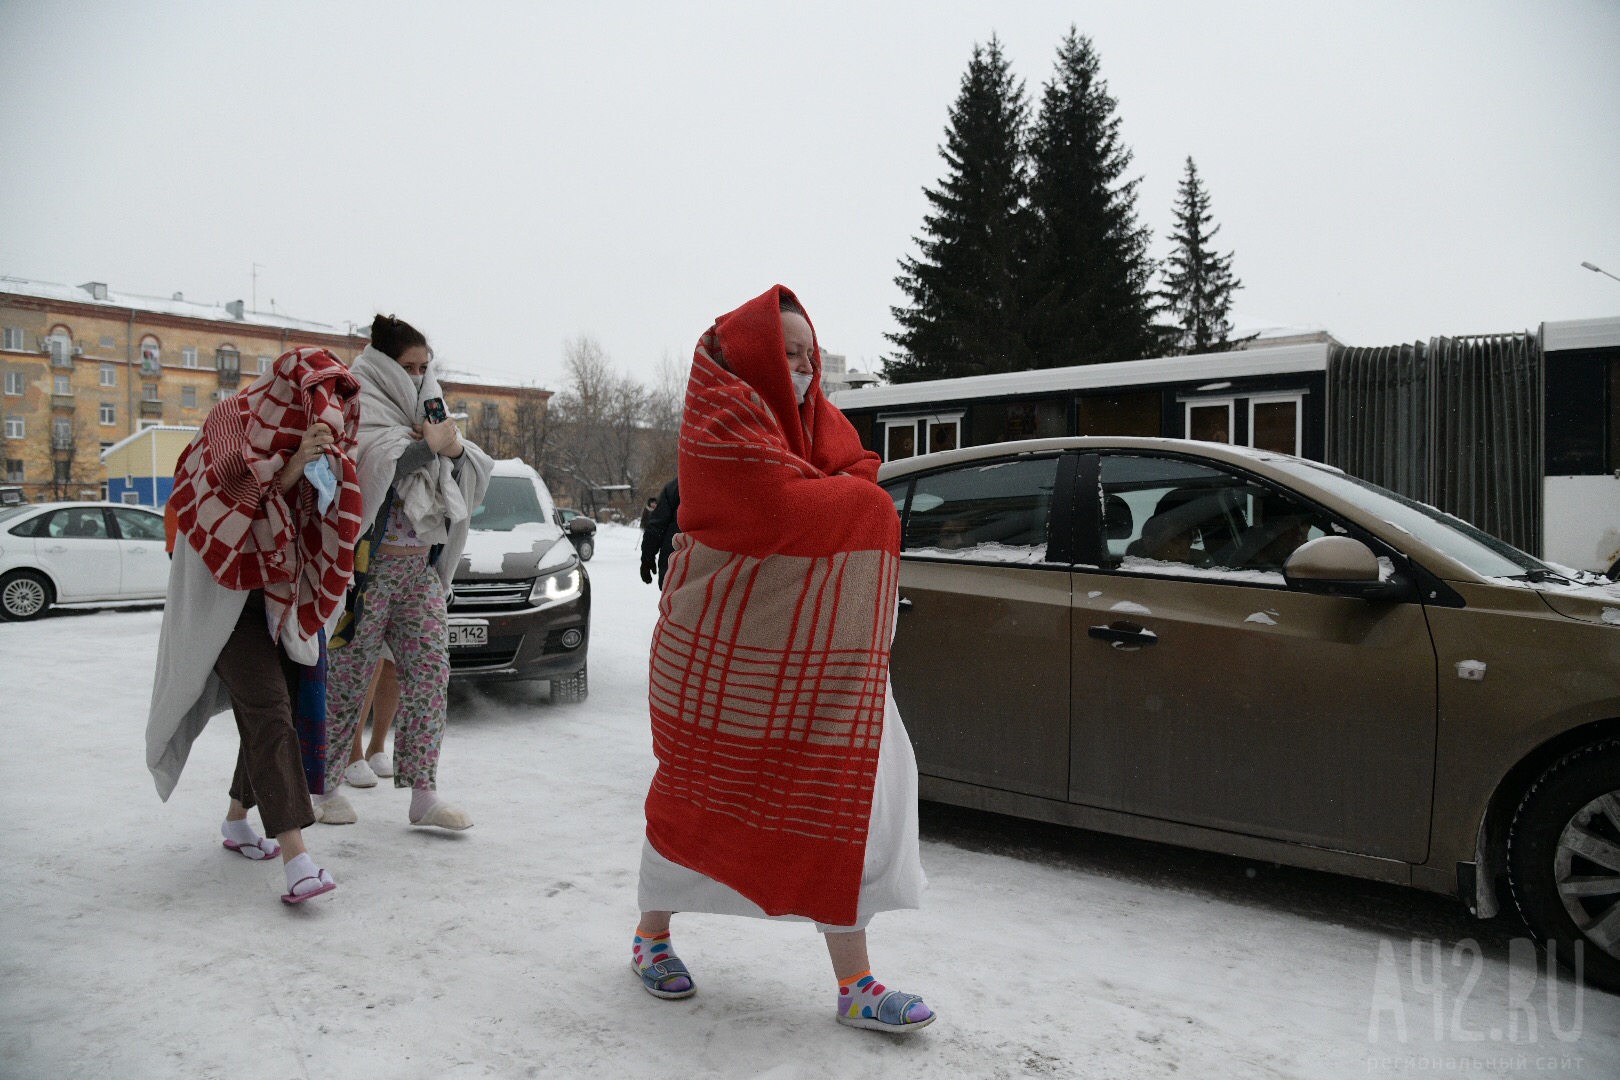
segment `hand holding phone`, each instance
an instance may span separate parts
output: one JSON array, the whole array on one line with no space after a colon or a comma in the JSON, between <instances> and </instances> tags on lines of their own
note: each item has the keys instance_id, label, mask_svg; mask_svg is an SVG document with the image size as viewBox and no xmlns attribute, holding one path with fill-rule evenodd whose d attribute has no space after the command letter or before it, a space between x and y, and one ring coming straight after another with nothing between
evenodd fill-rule
<instances>
[{"instance_id":1,"label":"hand holding phone","mask_svg":"<svg viewBox=\"0 0 1620 1080\"><path fill-rule=\"evenodd\" d=\"M439 397L434 397L425 400L423 404L425 418L430 422L441 423L448 419L448 414L443 399Z\"/></svg>"}]
</instances>

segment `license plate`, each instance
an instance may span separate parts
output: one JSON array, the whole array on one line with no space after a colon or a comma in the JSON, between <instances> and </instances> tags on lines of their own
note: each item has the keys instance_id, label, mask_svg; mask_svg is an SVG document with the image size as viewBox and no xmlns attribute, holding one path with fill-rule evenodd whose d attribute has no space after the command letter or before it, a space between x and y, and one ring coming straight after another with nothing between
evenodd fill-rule
<instances>
[{"instance_id":1,"label":"license plate","mask_svg":"<svg viewBox=\"0 0 1620 1080\"><path fill-rule=\"evenodd\" d=\"M488 639L488 623L483 621L475 622L452 622L449 627L449 646L453 648L458 647L486 646Z\"/></svg>"}]
</instances>

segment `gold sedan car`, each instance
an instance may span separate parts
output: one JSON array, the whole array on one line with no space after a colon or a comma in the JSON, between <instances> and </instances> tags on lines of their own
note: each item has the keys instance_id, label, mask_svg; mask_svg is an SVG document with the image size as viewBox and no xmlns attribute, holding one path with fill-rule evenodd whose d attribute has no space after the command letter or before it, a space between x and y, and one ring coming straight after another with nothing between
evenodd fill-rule
<instances>
[{"instance_id":1,"label":"gold sedan car","mask_svg":"<svg viewBox=\"0 0 1620 1080\"><path fill-rule=\"evenodd\" d=\"M1620 989L1620 584L1548 565L1444 513L1309 460L1215 444L1159 439L1068 438L981 446L889 463L879 476L903 518L901 613L891 669L895 693L916 745L924 799L1458 894L1484 918L1496 913L1496 882L1503 876L1530 927L1568 963L1578 943L1590 981Z\"/></svg>"}]
</instances>

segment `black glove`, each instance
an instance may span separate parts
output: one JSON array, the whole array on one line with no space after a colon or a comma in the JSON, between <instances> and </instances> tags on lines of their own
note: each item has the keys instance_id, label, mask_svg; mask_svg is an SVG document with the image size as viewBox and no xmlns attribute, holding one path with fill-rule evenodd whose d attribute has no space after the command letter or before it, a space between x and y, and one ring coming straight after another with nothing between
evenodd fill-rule
<instances>
[{"instance_id":1,"label":"black glove","mask_svg":"<svg viewBox=\"0 0 1620 1080\"><path fill-rule=\"evenodd\" d=\"M648 563L643 563L640 567L640 577L644 584L651 584L653 580L655 572L655 565Z\"/></svg>"}]
</instances>

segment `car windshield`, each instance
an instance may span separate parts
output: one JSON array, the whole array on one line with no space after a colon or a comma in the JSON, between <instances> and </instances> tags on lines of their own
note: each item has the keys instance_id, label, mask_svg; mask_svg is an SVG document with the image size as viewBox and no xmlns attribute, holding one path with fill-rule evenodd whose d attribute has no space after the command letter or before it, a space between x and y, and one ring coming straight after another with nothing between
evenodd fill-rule
<instances>
[{"instance_id":1,"label":"car windshield","mask_svg":"<svg viewBox=\"0 0 1620 1080\"><path fill-rule=\"evenodd\" d=\"M1328 467L1301 459L1271 460L1275 466L1361 506L1398 529L1412 535L1482 576L1530 579L1557 573L1551 566L1460 519L1421 502Z\"/></svg>"},{"instance_id":2,"label":"car windshield","mask_svg":"<svg viewBox=\"0 0 1620 1080\"><path fill-rule=\"evenodd\" d=\"M546 523L546 518L533 480L523 476L493 476L490 481L484 500L471 517L470 528L479 530L505 532L523 525Z\"/></svg>"}]
</instances>

